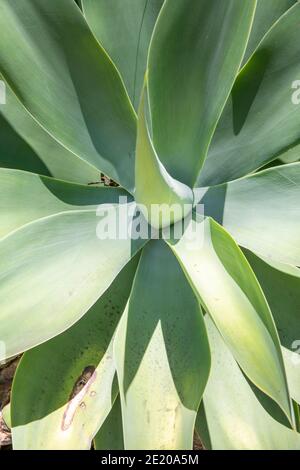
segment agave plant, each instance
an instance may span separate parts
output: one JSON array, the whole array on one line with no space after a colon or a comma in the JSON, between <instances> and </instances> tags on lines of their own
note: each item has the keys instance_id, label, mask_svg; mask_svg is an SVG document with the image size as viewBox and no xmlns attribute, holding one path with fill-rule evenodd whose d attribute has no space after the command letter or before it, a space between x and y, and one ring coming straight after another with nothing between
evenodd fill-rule
<instances>
[{"instance_id":1,"label":"agave plant","mask_svg":"<svg viewBox=\"0 0 300 470\"><path fill-rule=\"evenodd\" d=\"M16 0L0 0L0 74L6 85L6 105L1 105L0 174L1 209L0 240L0 348L2 361L24 352L13 382L10 413L14 449L89 449L93 440L96 449L191 449L195 429L207 449L300 449L299 423L300 384L299 357L295 353L300 337L300 162L300 108L292 98L300 72L300 3L290 0ZM131 212L133 222L123 236L98 236L104 210L124 228ZM153 217L151 207L176 208L170 217ZM138 234L141 220L147 221L147 237L132 236ZM101 183L100 174L117 183L118 188ZM185 227L179 237L173 235L178 224Z\"/></svg>"}]
</instances>

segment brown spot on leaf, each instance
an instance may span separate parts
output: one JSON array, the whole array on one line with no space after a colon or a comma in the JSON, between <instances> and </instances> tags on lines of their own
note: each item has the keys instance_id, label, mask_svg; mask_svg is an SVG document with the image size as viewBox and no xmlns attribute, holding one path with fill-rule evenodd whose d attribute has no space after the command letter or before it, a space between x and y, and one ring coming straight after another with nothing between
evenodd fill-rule
<instances>
[{"instance_id":1,"label":"brown spot on leaf","mask_svg":"<svg viewBox=\"0 0 300 470\"><path fill-rule=\"evenodd\" d=\"M93 366L86 366L82 373L76 381L71 393L69 397L69 401L73 399L83 388L88 382L91 378L95 371L95 367Z\"/></svg>"},{"instance_id":2,"label":"brown spot on leaf","mask_svg":"<svg viewBox=\"0 0 300 470\"><path fill-rule=\"evenodd\" d=\"M86 405L83 400L88 392L90 387L96 378L96 372L94 366L87 366L83 371L76 381L69 397L69 400L65 411L63 415L62 423L61 427L64 432L71 426L76 412L78 408L85 409Z\"/></svg>"}]
</instances>

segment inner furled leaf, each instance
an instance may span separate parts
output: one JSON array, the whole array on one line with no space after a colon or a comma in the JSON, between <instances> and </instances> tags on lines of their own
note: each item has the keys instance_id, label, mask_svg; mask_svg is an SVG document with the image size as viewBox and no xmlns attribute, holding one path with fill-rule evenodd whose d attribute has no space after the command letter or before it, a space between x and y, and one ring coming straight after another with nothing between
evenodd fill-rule
<instances>
[{"instance_id":1,"label":"inner furled leaf","mask_svg":"<svg viewBox=\"0 0 300 470\"><path fill-rule=\"evenodd\" d=\"M203 164L211 138L240 66L248 40L256 4L256 0L241 1L237 0L189 0L166 0L159 16L150 46L148 63L149 73L149 99L153 124L153 142L160 160L170 174L192 187Z\"/></svg>"},{"instance_id":2,"label":"inner furled leaf","mask_svg":"<svg viewBox=\"0 0 300 470\"><path fill-rule=\"evenodd\" d=\"M221 117L209 150L208 155L198 180L198 186L209 186L227 182L244 176L263 166L295 146L299 145L300 135L300 112L294 95L297 91L296 85L300 74L300 45L299 36L300 6L298 2L284 14L273 26L265 36L250 59L242 69L235 82L232 92Z\"/></svg>"},{"instance_id":3,"label":"inner furled leaf","mask_svg":"<svg viewBox=\"0 0 300 470\"><path fill-rule=\"evenodd\" d=\"M195 417L208 377L210 366L209 348L202 313L197 299L187 281L175 257L163 240L150 242L143 251L135 278L132 290L125 313L119 325L115 343L115 355L121 398L125 449L191 449Z\"/></svg>"},{"instance_id":4,"label":"inner furled leaf","mask_svg":"<svg viewBox=\"0 0 300 470\"><path fill-rule=\"evenodd\" d=\"M35 0L25 1L11 0L1 0L0 5L0 71L18 98L28 111L49 134L68 150L98 169L132 192L134 183L134 157L136 134L136 116L118 72L108 56L94 37L77 5L71 0Z\"/></svg>"},{"instance_id":5,"label":"inner furled leaf","mask_svg":"<svg viewBox=\"0 0 300 470\"><path fill-rule=\"evenodd\" d=\"M138 131L136 152L135 175L136 179L135 184L135 199L142 213L152 226L156 228L168 226L173 223L184 218L192 210L193 202L193 192L189 187L173 178L167 171L160 161L153 144L149 129L148 120L149 113L148 106L147 88L145 84L140 104L138 120Z\"/></svg>"},{"instance_id":6,"label":"inner furled leaf","mask_svg":"<svg viewBox=\"0 0 300 470\"><path fill-rule=\"evenodd\" d=\"M206 310L211 316L235 358L245 373L256 386L278 403L289 419L293 423L293 416L281 350L277 332L270 310L258 282L242 252L224 229L211 219L207 218L203 221L198 221L196 216L180 240L175 240L168 242L179 260L190 282Z\"/></svg>"},{"instance_id":7,"label":"inner furled leaf","mask_svg":"<svg viewBox=\"0 0 300 470\"><path fill-rule=\"evenodd\" d=\"M148 48L154 26L164 0L82 0L83 11L89 25L101 44L108 53L116 65L123 79L132 102L137 110L142 88L146 67Z\"/></svg>"}]
</instances>

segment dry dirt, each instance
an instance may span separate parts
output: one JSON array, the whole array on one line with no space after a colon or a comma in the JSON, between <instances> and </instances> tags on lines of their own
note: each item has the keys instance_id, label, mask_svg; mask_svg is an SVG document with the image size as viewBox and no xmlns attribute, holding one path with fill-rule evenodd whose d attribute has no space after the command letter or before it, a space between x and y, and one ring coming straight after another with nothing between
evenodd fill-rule
<instances>
[{"instance_id":1,"label":"dry dirt","mask_svg":"<svg viewBox=\"0 0 300 470\"><path fill-rule=\"evenodd\" d=\"M10 402L10 395L12 382L15 371L19 361L21 357L17 357L9 361L5 364L0 367L0 450L7 450L11 448L11 434L4 421L2 417L1 411L5 405Z\"/></svg>"}]
</instances>

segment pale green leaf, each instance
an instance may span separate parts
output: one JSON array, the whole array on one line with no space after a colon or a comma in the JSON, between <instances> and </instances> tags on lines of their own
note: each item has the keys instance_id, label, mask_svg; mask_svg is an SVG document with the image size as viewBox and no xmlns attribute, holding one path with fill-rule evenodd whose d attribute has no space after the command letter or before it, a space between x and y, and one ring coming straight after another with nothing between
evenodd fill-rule
<instances>
[{"instance_id":1,"label":"pale green leaf","mask_svg":"<svg viewBox=\"0 0 300 470\"><path fill-rule=\"evenodd\" d=\"M2 215L3 219L2 232L5 236L0 239L0 294L2 301L0 316L1 328L0 339L3 358L12 356L41 343L62 332L82 317L109 286L119 272L147 240L131 240L130 226L125 230L121 238L118 234L117 229L120 220L127 220L129 210L133 203L118 204L116 198L125 192L108 188L94 188L52 180L27 173L9 170L1 170L3 197ZM95 205L100 203L97 212Z\"/></svg>"},{"instance_id":2,"label":"pale green leaf","mask_svg":"<svg viewBox=\"0 0 300 470\"><path fill-rule=\"evenodd\" d=\"M32 0L24 2L17 0L2 0L0 6L0 38L1 42L0 61L0 71L20 101L33 116L53 137L70 151L80 157L132 191L134 184L134 157L136 130L136 117L116 68L94 37L80 11L73 0Z\"/></svg>"},{"instance_id":3,"label":"pale green leaf","mask_svg":"<svg viewBox=\"0 0 300 470\"><path fill-rule=\"evenodd\" d=\"M89 25L101 44L108 53L116 65L124 80L127 90L132 102L137 110L142 88L146 67L148 48L154 26L164 0L82 0L83 11Z\"/></svg>"},{"instance_id":4,"label":"pale green leaf","mask_svg":"<svg viewBox=\"0 0 300 470\"><path fill-rule=\"evenodd\" d=\"M292 147L278 156L278 157L282 162L286 164L296 162L300 160L300 144L297 145Z\"/></svg>"},{"instance_id":5,"label":"pale green leaf","mask_svg":"<svg viewBox=\"0 0 300 470\"><path fill-rule=\"evenodd\" d=\"M0 167L15 168L25 170L44 175L86 184L90 182L100 181L100 173L97 169L67 150L54 139L33 119L7 85L6 87L6 104L0 107Z\"/></svg>"},{"instance_id":6,"label":"pale green leaf","mask_svg":"<svg viewBox=\"0 0 300 470\"><path fill-rule=\"evenodd\" d=\"M191 211L193 202L193 194L191 189L187 186L171 177L166 170L158 158L151 139L147 119L148 104L147 97L147 90L145 86L142 96L139 109L135 172L136 178L135 199L146 219L155 227L167 226L183 218L187 213ZM158 208L164 205L171 210L171 206L173 211L164 215Z\"/></svg>"},{"instance_id":7,"label":"pale green leaf","mask_svg":"<svg viewBox=\"0 0 300 470\"><path fill-rule=\"evenodd\" d=\"M250 36L244 58L244 63L248 60L259 44L263 37L278 19L291 7L295 4L297 0L257 0L257 5L255 13L254 21L252 27Z\"/></svg>"},{"instance_id":8,"label":"pale green leaf","mask_svg":"<svg viewBox=\"0 0 300 470\"><path fill-rule=\"evenodd\" d=\"M278 403L292 423L293 417L281 350L277 332L270 310L260 287L245 257L228 233L214 221L208 218L203 221L198 221L196 216L190 223L181 239L170 242L172 249L179 260L190 282L205 308L214 321L235 358L245 373L256 386Z\"/></svg>"},{"instance_id":9,"label":"pale green leaf","mask_svg":"<svg viewBox=\"0 0 300 470\"><path fill-rule=\"evenodd\" d=\"M206 321L212 353L212 371L204 395L204 414L202 409L197 418L197 429L208 448L215 450L300 450L300 435L275 420L266 409L263 397L254 391L244 376L211 320L206 317Z\"/></svg>"},{"instance_id":10,"label":"pale green leaf","mask_svg":"<svg viewBox=\"0 0 300 470\"><path fill-rule=\"evenodd\" d=\"M257 0L229 0L225 1L215 0L190 0L187 5L187 0L166 0L163 6L155 28L149 51L149 93L153 130L153 142L160 160L172 176L190 186L194 186L199 172L205 158L213 132L229 94L242 60L246 47Z\"/></svg>"},{"instance_id":11,"label":"pale green leaf","mask_svg":"<svg viewBox=\"0 0 300 470\"><path fill-rule=\"evenodd\" d=\"M96 450L124 450L123 430L120 397L118 396L115 401L110 412L107 417L105 421L96 435L94 439L94 445Z\"/></svg>"},{"instance_id":12,"label":"pale green leaf","mask_svg":"<svg viewBox=\"0 0 300 470\"><path fill-rule=\"evenodd\" d=\"M210 365L209 348L203 319L200 307L176 259L166 244L162 240L150 242L144 249L140 261L127 307L119 326L115 342L115 355L121 399L125 449L192 449L193 430L197 411L208 377Z\"/></svg>"},{"instance_id":13,"label":"pale green leaf","mask_svg":"<svg viewBox=\"0 0 300 470\"><path fill-rule=\"evenodd\" d=\"M118 188L112 188L83 185L66 182L18 170L4 169L0 168L0 239L17 229L30 222L52 215L67 212L82 210L96 210L98 205L107 203L114 204L118 203L121 197L126 198L129 203L132 200L127 192Z\"/></svg>"},{"instance_id":14,"label":"pale green leaf","mask_svg":"<svg viewBox=\"0 0 300 470\"><path fill-rule=\"evenodd\" d=\"M210 188L206 191L198 190L206 193L200 200L204 207L205 214L213 217L226 228L240 245L250 249L264 258L271 261L300 266L300 162L271 168L245 178L226 184Z\"/></svg>"},{"instance_id":15,"label":"pale green leaf","mask_svg":"<svg viewBox=\"0 0 300 470\"><path fill-rule=\"evenodd\" d=\"M115 371L112 350L112 338L127 301L138 259L134 259L120 274L104 294L78 323L64 333L24 354L20 363L14 380L11 407L13 445L14 449L36 450L55 449L90 449L92 439L105 420L116 398L117 388L113 386Z\"/></svg>"},{"instance_id":16,"label":"pale green leaf","mask_svg":"<svg viewBox=\"0 0 300 470\"><path fill-rule=\"evenodd\" d=\"M291 396L300 404L300 270L297 268L292 269L288 266L271 266L248 251L244 252L255 273L265 294L271 309L278 331L283 352Z\"/></svg>"},{"instance_id":17,"label":"pale green leaf","mask_svg":"<svg viewBox=\"0 0 300 470\"><path fill-rule=\"evenodd\" d=\"M299 92L294 87L295 81L299 79L300 69L299 57L300 53L299 28L300 16L300 4L298 3L282 16L268 32L250 60L239 73L213 139L208 155L198 181L198 186L209 186L230 181L245 175L265 165L287 150L299 144L300 134L300 112L294 94Z\"/></svg>"}]
</instances>

